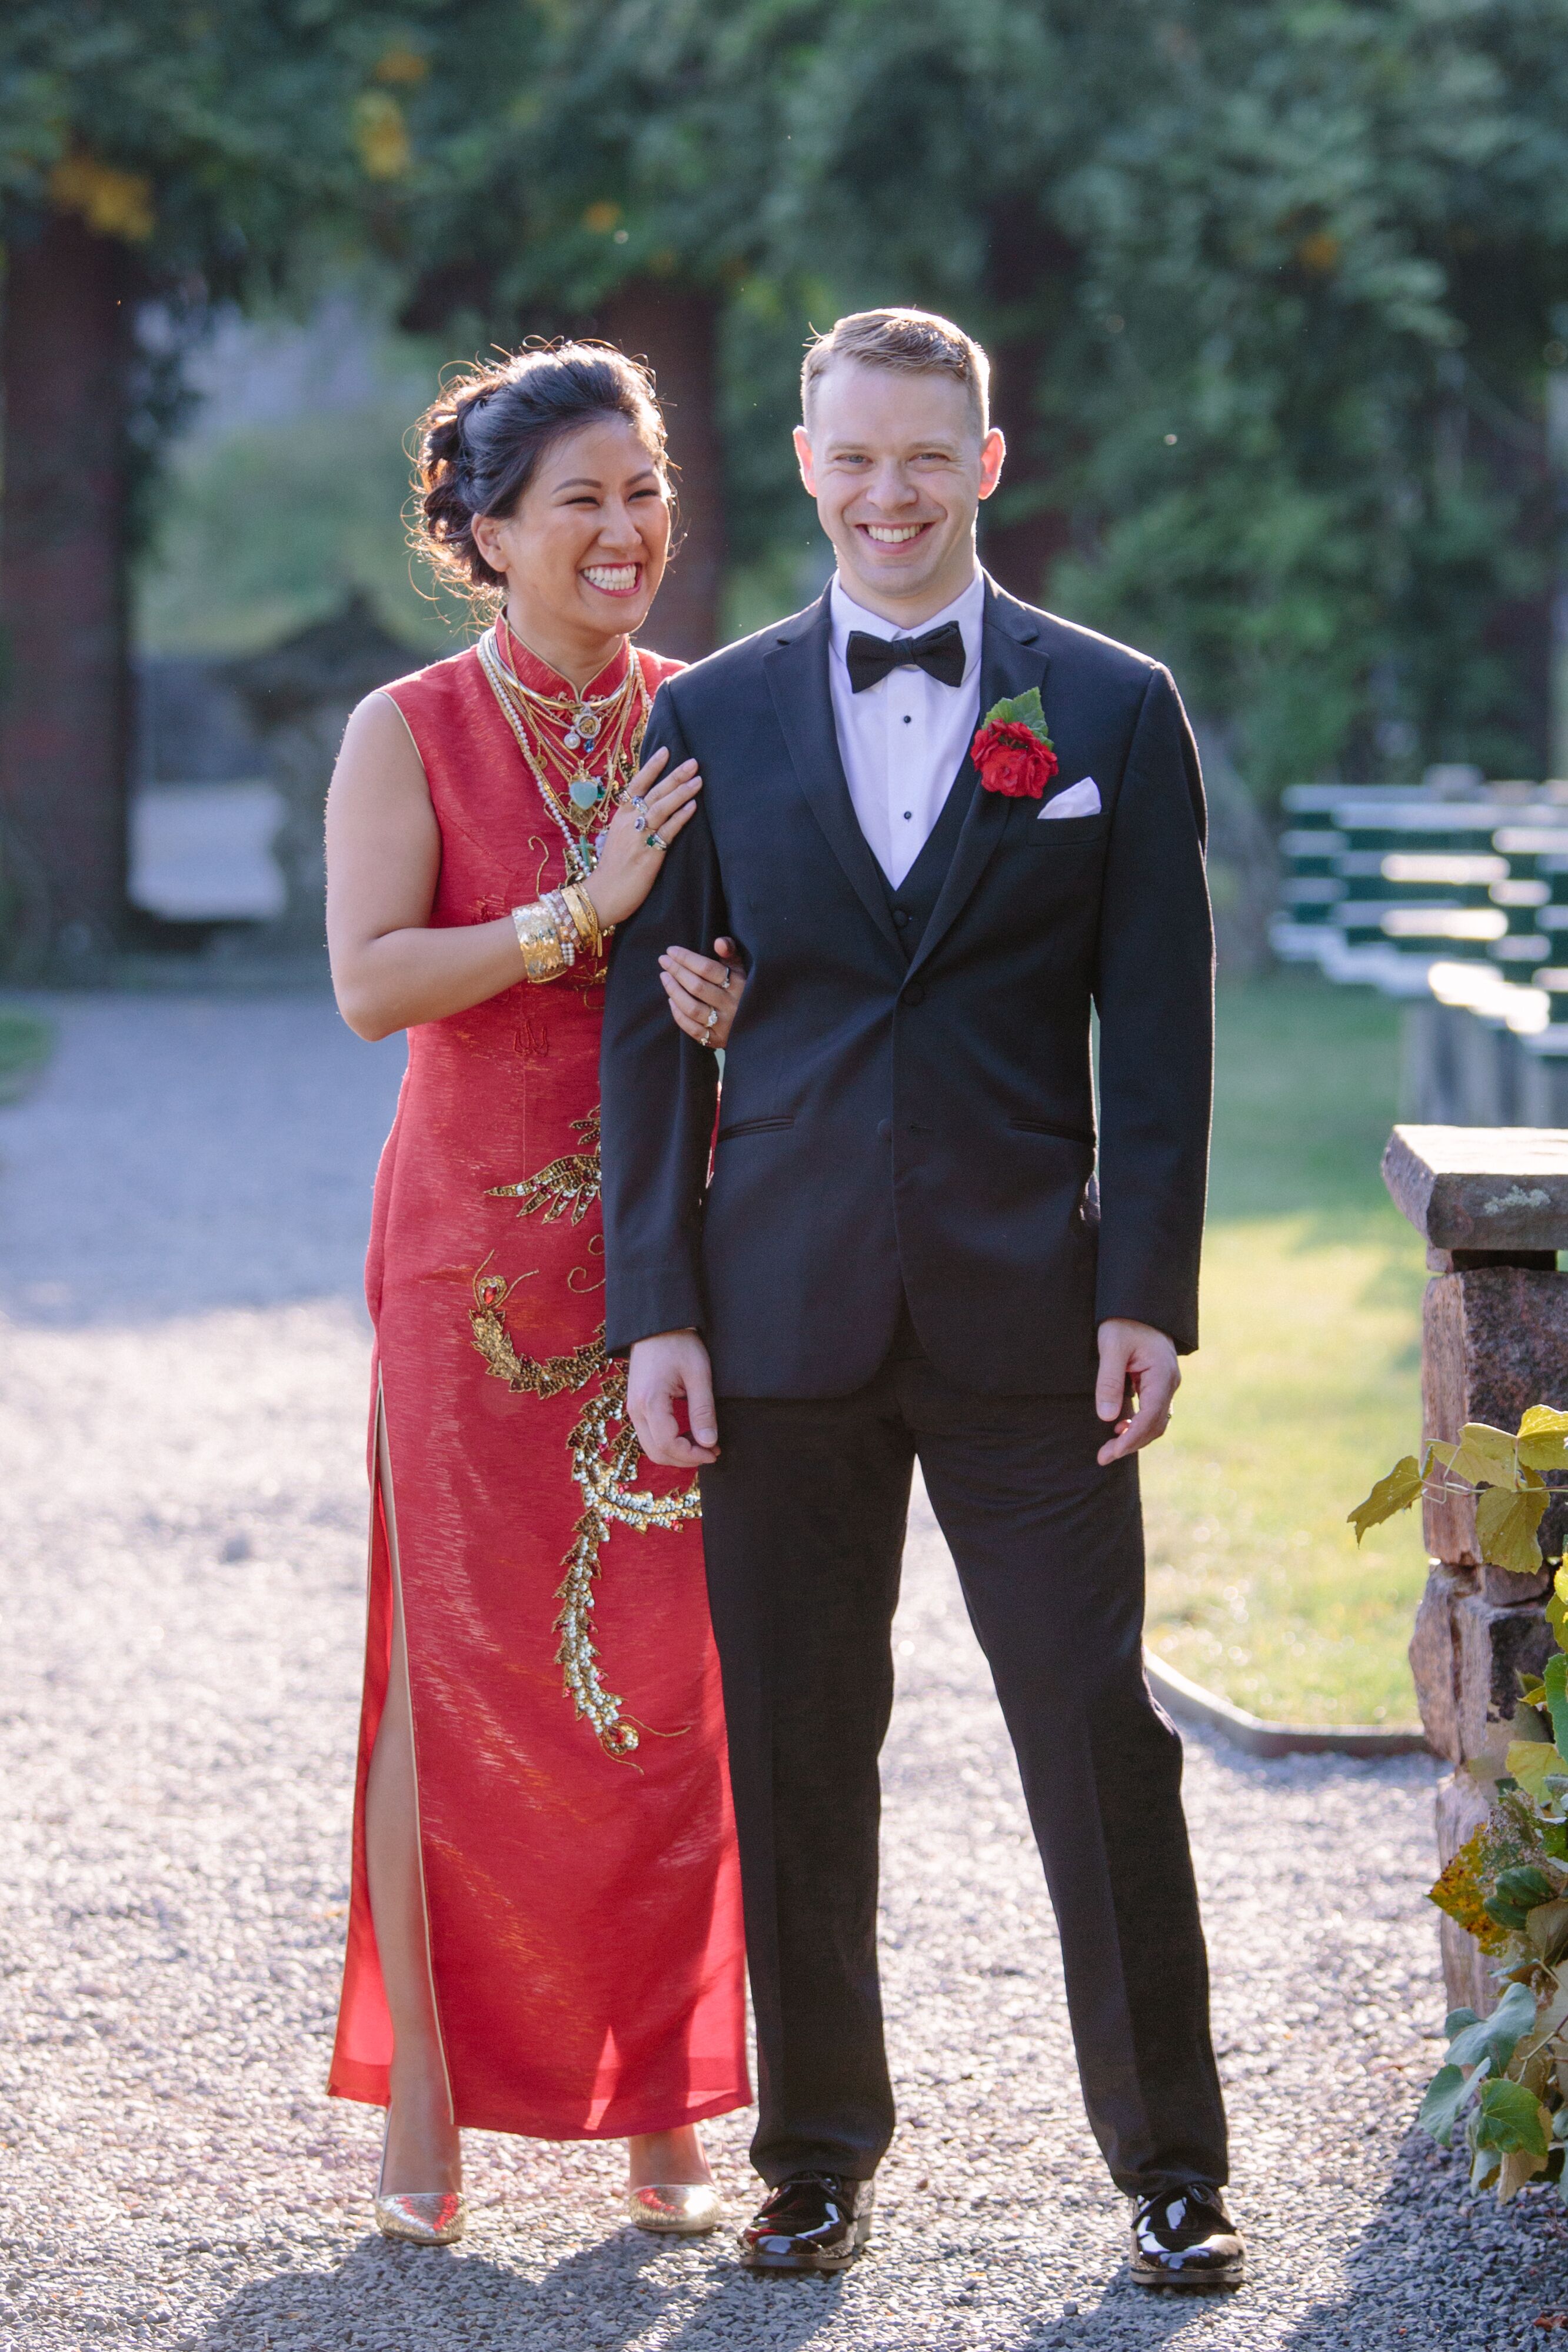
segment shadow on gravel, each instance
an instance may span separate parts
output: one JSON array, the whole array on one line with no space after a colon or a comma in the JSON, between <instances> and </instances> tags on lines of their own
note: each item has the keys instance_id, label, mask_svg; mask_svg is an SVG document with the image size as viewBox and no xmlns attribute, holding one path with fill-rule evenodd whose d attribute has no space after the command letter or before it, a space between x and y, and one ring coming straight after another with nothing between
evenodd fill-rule
<instances>
[{"instance_id":1,"label":"shadow on gravel","mask_svg":"<svg viewBox=\"0 0 1568 2352\"><path fill-rule=\"evenodd\" d=\"M1348 2346L1418 2352L1516 2352L1553 2339L1540 2326L1568 2312L1568 2223L1553 2191L1523 2194L1508 2207L1468 2194L1466 2164L1437 2148L1423 2131L1413 2128L1403 2142L1378 2209L1346 2257L1347 2291L1305 2313L1281 2345L1281 2352L1345 2352Z\"/></svg>"},{"instance_id":2,"label":"shadow on gravel","mask_svg":"<svg viewBox=\"0 0 1568 2352\"><path fill-rule=\"evenodd\" d=\"M182 2341L178 2352L620 2352L660 2327L660 2352L686 2352L694 2345L789 2352L808 2345L837 2315L843 2288L838 2279L759 2280L724 2259L695 2273L675 2252L627 2229L566 2259L536 2280L477 2253L405 2248L368 2237L334 2271L291 2271L246 2285L204 2329Z\"/></svg>"}]
</instances>

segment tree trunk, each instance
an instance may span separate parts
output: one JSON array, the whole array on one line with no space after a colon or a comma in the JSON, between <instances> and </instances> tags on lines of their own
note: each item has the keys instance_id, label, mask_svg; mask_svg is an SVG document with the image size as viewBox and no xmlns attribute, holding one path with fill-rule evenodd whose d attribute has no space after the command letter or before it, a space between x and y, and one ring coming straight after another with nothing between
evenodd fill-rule
<instances>
[{"instance_id":1,"label":"tree trunk","mask_svg":"<svg viewBox=\"0 0 1568 2352\"><path fill-rule=\"evenodd\" d=\"M1066 310L1076 264L1074 250L1019 203L1004 209L993 221L988 271L990 292L1000 317L993 343L992 421L1004 434L1009 451L1001 483L992 501L982 509L981 552L985 564L1006 590L1032 604L1045 600L1051 569L1071 543L1071 515L1059 487L1065 456L1038 408L1039 388L1049 363L1053 320Z\"/></svg>"},{"instance_id":2,"label":"tree trunk","mask_svg":"<svg viewBox=\"0 0 1568 2352\"><path fill-rule=\"evenodd\" d=\"M666 421L678 494L678 547L642 638L661 653L694 660L714 650L720 639L720 605L726 554L723 446L717 414L716 362L717 300L690 287L648 278L628 284L605 304L593 322L597 331L633 358L644 359L653 369Z\"/></svg>"},{"instance_id":3,"label":"tree trunk","mask_svg":"<svg viewBox=\"0 0 1568 2352\"><path fill-rule=\"evenodd\" d=\"M57 214L30 236L19 227L9 236L0 350L4 404L4 495L0 515L0 839L8 897L22 899L25 927L55 966L84 970L117 943L125 904L128 766L131 704L126 567L127 479L125 412L131 264L124 247Z\"/></svg>"}]
</instances>

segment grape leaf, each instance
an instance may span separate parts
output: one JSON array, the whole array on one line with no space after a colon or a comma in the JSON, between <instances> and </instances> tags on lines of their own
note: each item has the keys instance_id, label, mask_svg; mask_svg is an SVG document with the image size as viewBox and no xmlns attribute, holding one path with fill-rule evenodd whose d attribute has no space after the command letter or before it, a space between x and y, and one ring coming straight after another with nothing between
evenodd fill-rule
<instances>
[{"instance_id":1,"label":"grape leaf","mask_svg":"<svg viewBox=\"0 0 1568 2352\"><path fill-rule=\"evenodd\" d=\"M1476 2078L1467 2077L1456 2064L1445 2063L1430 2083L1418 2112L1418 2122L1441 2147L1449 2147L1455 2125L1472 2094Z\"/></svg>"},{"instance_id":2,"label":"grape leaf","mask_svg":"<svg viewBox=\"0 0 1568 2352\"><path fill-rule=\"evenodd\" d=\"M1513 1489L1518 1484L1516 1442L1512 1434L1486 1423L1469 1423L1461 1429L1458 1449L1449 1465L1450 1475L1475 1485L1485 1481L1494 1486Z\"/></svg>"},{"instance_id":3,"label":"grape leaf","mask_svg":"<svg viewBox=\"0 0 1568 2352\"><path fill-rule=\"evenodd\" d=\"M1408 1507L1422 1492L1421 1469L1414 1454L1398 1461L1392 1471L1376 1483L1367 1496L1346 1517L1354 1528L1358 1544L1368 1529Z\"/></svg>"},{"instance_id":4,"label":"grape leaf","mask_svg":"<svg viewBox=\"0 0 1568 2352\"><path fill-rule=\"evenodd\" d=\"M1545 1487L1535 1486L1511 1492L1495 1485L1479 1496L1476 1506L1478 1543L1485 1560L1515 1575L1532 1575L1541 1569L1542 1556L1537 1532L1550 1498Z\"/></svg>"},{"instance_id":5,"label":"grape leaf","mask_svg":"<svg viewBox=\"0 0 1568 2352\"><path fill-rule=\"evenodd\" d=\"M1546 1784L1549 1776L1568 1773L1568 1766L1552 1743L1527 1740L1511 1743L1507 1751L1506 1770L1520 1784L1535 1803L1543 1805L1549 1801L1550 1793Z\"/></svg>"},{"instance_id":6,"label":"grape leaf","mask_svg":"<svg viewBox=\"0 0 1568 2352\"><path fill-rule=\"evenodd\" d=\"M1486 2082L1480 2091L1474 2142L1475 2147L1495 2148L1503 2154L1521 2153L1544 2159L1550 2144L1550 2119L1537 2097L1521 2084L1494 2078Z\"/></svg>"},{"instance_id":7,"label":"grape leaf","mask_svg":"<svg viewBox=\"0 0 1568 2352\"><path fill-rule=\"evenodd\" d=\"M1500 1948L1505 1940L1504 1930L1484 1909L1484 1888L1478 1874L1488 1841L1485 1829L1479 1830L1453 1855L1428 1893L1428 1900L1452 1918L1487 1951ZM1467 2010L1452 2012L1446 2028L1450 2039L1465 2026L1477 2022L1473 2011Z\"/></svg>"},{"instance_id":8,"label":"grape leaf","mask_svg":"<svg viewBox=\"0 0 1568 2352\"><path fill-rule=\"evenodd\" d=\"M1511 1984L1495 2010L1487 2018L1464 2024L1451 2039L1447 2063L1465 2067L1486 2062L1493 2074L1500 2074L1511 2058L1518 2042L1533 2026L1536 2011L1536 1999L1526 1985Z\"/></svg>"},{"instance_id":9,"label":"grape leaf","mask_svg":"<svg viewBox=\"0 0 1568 2352\"><path fill-rule=\"evenodd\" d=\"M1560 1752L1568 1757L1568 1656L1560 1652L1546 1664L1543 1677L1548 1710L1550 1714L1554 1740Z\"/></svg>"},{"instance_id":10,"label":"grape leaf","mask_svg":"<svg viewBox=\"0 0 1568 2352\"><path fill-rule=\"evenodd\" d=\"M1537 1406L1524 1416L1516 1447L1517 1458L1521 1464L1542 1471L1568 1467L1568 1417ZM1555 1425L1531 1427L1539 1416L1543 1416Z\"/></svg>"}]
</instances>

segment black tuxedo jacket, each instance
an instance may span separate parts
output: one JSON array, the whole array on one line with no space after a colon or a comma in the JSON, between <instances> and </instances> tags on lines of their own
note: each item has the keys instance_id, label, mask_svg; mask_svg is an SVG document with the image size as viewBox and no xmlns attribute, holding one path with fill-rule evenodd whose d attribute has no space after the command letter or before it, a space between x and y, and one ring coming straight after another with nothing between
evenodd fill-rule
<instances>
[{"instance_id":1,"label":"black tuxedo jacket","mask_svg":"<svg viewBox=\"0 0 1568 2352\"><path fill-rule=\"evenodd\" d=\"M1023 604L987 583L979 708L1038 686L1061 766L1047 795L1092 776L1103 803L1097 816L1042 819L1040 803L977 790L969 761L958 781L968 799L946 869L913 955L896 900L859 828L838 751L828 680L829 601L694 666L661 688L645 744L699 761L705 788L650 897L616 938L608 983L601 1070L608 1346L619 1353L642 1336L695 1326L708 1341L719 1394L790 1397L848 1394L879 1369L905 1297L920 1341L943 1373L981 1392L1079 1392L1094 1385L1098 1321L1134 1317L1194 1349L1210 1105L1213 950L1203 862L1204 809L1197 751L1169 673L1141 655ZM725 932L736 939L749 976L727 1052L715 1140L716 1060L672 1023L656 959L671 942L703 947ZM1101 1030L1098 1183L1090 1008Z\"/></svg>"}]
</instances>

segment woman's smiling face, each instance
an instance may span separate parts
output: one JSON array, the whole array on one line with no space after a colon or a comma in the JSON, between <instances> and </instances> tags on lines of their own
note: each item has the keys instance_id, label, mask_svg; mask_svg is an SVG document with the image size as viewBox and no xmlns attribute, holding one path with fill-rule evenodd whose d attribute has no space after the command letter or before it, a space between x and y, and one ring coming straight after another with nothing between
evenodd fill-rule
<instances>
[{"instance_id":1,"label":"woman's smiling face","mask_svg":"<svg viewBox=\"0 0 1568 2352\"><path fill-rule=\"evenodd\" d=\"M585 641L622 636L639 628L653 600L667 562L671 532L670 491L661 464L627 418L601 417L566 435L549 447L510 517L475 517L473 537L486 563L507 578L507 606L527 642L530 612L549 620L544 635L564 631Z\"/></svg>"}]
</instances>

